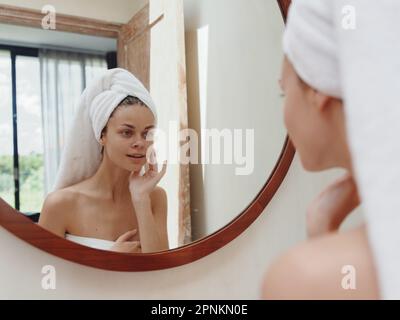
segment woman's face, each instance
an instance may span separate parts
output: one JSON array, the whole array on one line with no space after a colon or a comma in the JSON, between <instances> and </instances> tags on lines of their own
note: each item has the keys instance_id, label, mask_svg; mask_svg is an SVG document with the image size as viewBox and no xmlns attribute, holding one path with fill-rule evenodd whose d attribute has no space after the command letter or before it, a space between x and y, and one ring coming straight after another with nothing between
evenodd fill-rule
<instances>
[{"instance_id":1,"label":"woman's face","mask_svg":"<svg viewBox=\"0 0 400 320\"><path fill-rule=\"evenodd\" d=\"M285 94L284 115L284 122L290 137L301 159L303 167L307 170L312 171L318 171L330 168L336 166L343 149L341 135L340 113L341 104L338 100L318 92L301 81L297 75L295 70L289 60L285 57L283 64L280 84Z\"/></svg>"},{"instance_id":2,"label":"woman's face","mask_svg":"<svg viewBox=\"0 0 400 320\"><path fill-rule=\"evenodd\" d=\"M146 156L148 148L154 143L150 137L151 129L155 129L155 119L153 114L149 108L137 104L118 107L108 122L106 132L103 136L104 154L116 165L129 171L139 171L146 164Z\"/></svg>"}]
</instances>

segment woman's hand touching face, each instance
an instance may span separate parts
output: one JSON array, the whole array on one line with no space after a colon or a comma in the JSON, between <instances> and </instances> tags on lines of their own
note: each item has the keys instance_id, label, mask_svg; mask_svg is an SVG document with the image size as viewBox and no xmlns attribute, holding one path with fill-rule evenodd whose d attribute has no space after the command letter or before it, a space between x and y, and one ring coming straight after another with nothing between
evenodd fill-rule
<instances>
[{"instance_id":1,"label":"woman's hand touching face","mask_svg":"<svg viewBox=\"0 0 400 320\"><path fill-rule=\"evenodd\" d=\"M156 159L154 148L150 153L150 158L148 162L148 167L144 174L141 177L139 172L132 172L129 179L129 187L131 195L133 202L144 200L149 198L151 193L159 182L166 172L167 163L168 162L164 161L162 169L159 173L158 170L158 165Z\"/></svg>"}]
</instances>

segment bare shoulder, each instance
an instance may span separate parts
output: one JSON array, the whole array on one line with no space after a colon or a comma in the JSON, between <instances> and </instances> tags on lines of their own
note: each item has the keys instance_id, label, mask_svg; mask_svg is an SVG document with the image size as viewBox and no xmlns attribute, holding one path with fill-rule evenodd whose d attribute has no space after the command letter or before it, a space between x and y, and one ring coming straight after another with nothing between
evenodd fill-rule
<instances>
[{"instance_id":1,"label":"bare shoulder","mask_svg":"<svg viewBox=\"0 0 400 320\"><path fill-rule=\"evenodd\" d=\"M273 262L265 276L262 292L263 298L270 299L378 299L378 287L372 254L368 242L365 226L361 226L342 233L331 233L299 244ZM349 266L357 266L357 290L343 290L342 281L345 276L343 272Z\"/></svg>"},{"instance_id":2,"label":"bare shoulder","mask_svg":"<svg viewBox=\"0 0 400 320\"><path fill-rule=\"evenodd\" d=\"M167 193L162 187L156 186L150 195L151 201L152 210L157 228L158 228L160 236L166 244L168 244L168 238L167 221L168 212ZM166 249L168 249L168 245L167 246Z\"/></svg>"},{"instance_id":3,"label":"bare shoulder","mask_svg":"<svg viewBox=\"0 0 400 320\"><path fill-rule=\"evenodd\" d=\"M166 192L165 189L160 186L156 186L153 191L152 190L151 196L166 196Z\"/></svg>"},{"instance_id":4,"label":"bare shoulder","mask_svg":"<svg viewBox=\"0 0 400 320\"><path fill-rule=\"evenodd\" d=\"M157 185L150 195L151 200L152 204L153 207L160 206L166 206L167 202L167 194L164 188L161 187Z\"/></svg>"},{"instance_id":5,"label":"bare shoulder","mask_svg":"<svg viewBox=\"0 0 400 320\"><path fill-rule=\"evenodd\" d=\"M61 236L64 236L65 232L67 228L68 220L69 213L73 212L75 206L76 200L76 191L70 188L66 188L49 193L46 198L43 204L38 224L49 231Z\"/></svg>"},{"instance_id":6,"label":"bare shoulder","mask_svg":"<svg viewBox=\"0 0 400 320\"><path fill-rule=\"evenodd\" d=\"M85 193L87 180L84 180L76 184L59 190L54 191L48 194L44 202L43 209L49 209L52 211L56 211L61 213L65 210L67 212L74 208L77 203L78 203L79 199L83 197Z\"/></svg>"},{"instance_id":7,"label":"bare shoulder","mask_svg":"<svg viewBox=\"0 0 400 320\"><path fill-rule=\"evenodd\" d=\"M152 210L153 208L153 212L158 219L159 220L163 222L164 224L167 216L167 210L168 206L167 195L166 191L161 187L157 185L150 195Z\"/></svg>"},{"instance_id":8,"label":"bare shoulder","mask_svg":"<svg viewBox=\"0 0 400 320\"><path fill-rule=\"evenodd\" d=\"M72 188L66 188L64 189L58 190L53 192L49 194L48 195L45 200L45 204L49 205L51 207L57 207L61 210L62 208L68 207L68 208L74 205L79 194L80 193L76 190ZM63 205L63 207L58 206Z\"/></svg>"}]
</instances>

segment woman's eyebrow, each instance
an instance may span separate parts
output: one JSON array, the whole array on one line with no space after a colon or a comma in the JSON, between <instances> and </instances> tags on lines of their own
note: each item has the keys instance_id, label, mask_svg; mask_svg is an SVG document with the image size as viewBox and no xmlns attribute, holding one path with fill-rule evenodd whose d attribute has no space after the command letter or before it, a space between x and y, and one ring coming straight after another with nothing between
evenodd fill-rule
<instances>
[{"instance_id":1,"label":"woman's eyebrow","mask_svg":"<svg viewBox=\"0 0 400 320\"><path fill-rule=\"evenodd\" d=\"M134 128L136 127L128 124L123 124L120 126L125 126L132 129L136 129Z\"/></svg>"},{"instance_id":2,"label":"woman's eyebrow","mask_svg":"<svg viewBox=\"0 0 400 320\"><path fill-rule=\"evenodd\" d=\"M136 127L129 124L124 124L121 126L126 126L132 129L136 129L134 128ZM151 126L147 126L145 129L145 130L155 128L155 126L153 125L149 125Z\"/></svg>"}]
</instances>

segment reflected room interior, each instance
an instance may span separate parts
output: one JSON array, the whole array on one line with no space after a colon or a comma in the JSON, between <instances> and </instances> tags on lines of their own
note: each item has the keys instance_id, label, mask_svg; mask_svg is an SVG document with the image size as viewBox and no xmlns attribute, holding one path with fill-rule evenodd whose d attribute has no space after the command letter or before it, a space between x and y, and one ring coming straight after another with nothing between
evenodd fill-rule
<instances>
[{"instance_id":1,"label":"reflected room interior","mask_svg":"<svg viewBox=\"0 0 400 320\"><path fill-rule=\"evenodd\" d=\"M169 163L166 176L159 182L169 197L167 221L169 249L177 248L201 239L223 228L249 206L266 182L277 162L286 138L278 82L282 55L279 36L284 26L278 4L274 1L257 0L247 5L241 0L183 0L183 7L167 7L163 13L153 1L137 1L130 14L131 19L120 25L138 24L137 16L148 10L150 28L128 39L124 45L125 54L121 54L120 40L116 38L31 27L10 23L0 23L0 190L0 198L37 224L44 200L52 190L66 139L75 115L79 98L86 87L107 69L124 67L140 78L158 105L159 127L169 134L166 145L159 146L160 150L167 150L166 158L178 153L178 159L187 158L188 153L182 154L179 146L188 145L189 136L172 145L168 143L184 129L192 129L196 134L190 137L190 159L198 159L189 163ZM183 19L169 19L168 10L181 10ZM173 38L174 30L182 31L182 43ZM170 74L171 66L180 65L180 70ZM143 48L148 51L145 59L138 54ZM148 62L147 70L143 73L143 60ZM154 144L165 144L165 139ZM164 52L177 53L168 55Z\"/></svg>"}]
</instances>

